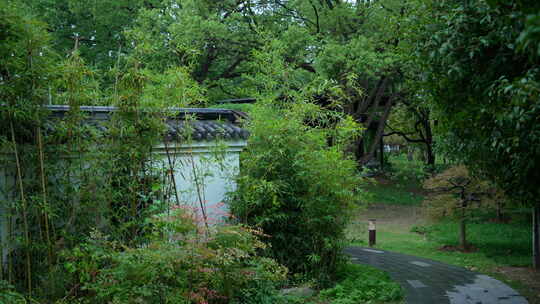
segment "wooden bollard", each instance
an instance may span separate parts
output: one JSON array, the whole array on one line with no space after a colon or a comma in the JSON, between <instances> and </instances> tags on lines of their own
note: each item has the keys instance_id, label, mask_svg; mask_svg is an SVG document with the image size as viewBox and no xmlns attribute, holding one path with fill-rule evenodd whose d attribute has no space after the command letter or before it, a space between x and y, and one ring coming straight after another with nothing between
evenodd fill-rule
<instances>
[{"instance_id":1,"label":"wooden bollard","mask_svg":"<svg viewBox=\"0 0 540 304\"><path fill-rule=\"evenodd\" d=\"M369 246L371 247L376 244L376 219L369 219L368 229L369 233Z\"/></svg>"}]
</instances>

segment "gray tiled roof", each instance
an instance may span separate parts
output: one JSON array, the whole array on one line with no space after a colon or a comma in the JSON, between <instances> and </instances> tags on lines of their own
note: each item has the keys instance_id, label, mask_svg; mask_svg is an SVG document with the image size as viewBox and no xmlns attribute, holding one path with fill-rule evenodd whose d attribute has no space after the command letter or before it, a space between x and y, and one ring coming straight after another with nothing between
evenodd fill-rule
<instances>
[{"instance_id":1,"label":"gray tiled roof","mask_svg":"<svg viewBox=\"0 0 540 304\"><path fill-rule=\"evenodd\" d=\"M199 120L187 122L179 120L171 120L167 122L168 130L166 135L169 139L181 137L190 137L195 140L213 140L218 138L223 139L247 139L249 135L248 131L232 123L226 121L204 120Z\"/></svg>"},{"instance_id":2,"label":"gray tiled roof","mask_svg":"<svg viewBox=\"0 0 540 304\"><path fill-rule=\"evenodd\" d=\"M221 139L230 140L244 140L248 138L249 132L240 126L240 120L246 117L245 113L224 109L190 108L170 108L168 113L172 118L167 119L166 124L166 130L164 135L167 140L189 137L197 141ZM102 132L107 133L107 128L105 122L109 120L111 113L117 111L116 107L79 107L87 116L86 124L90 125ZM69 106L61 105L46 106L51 112L52 117L60 119L69 111ZM49 125L53 128L54 123ZM192 118L186 120L188 116Z\"/></svg>"}]
</instances>

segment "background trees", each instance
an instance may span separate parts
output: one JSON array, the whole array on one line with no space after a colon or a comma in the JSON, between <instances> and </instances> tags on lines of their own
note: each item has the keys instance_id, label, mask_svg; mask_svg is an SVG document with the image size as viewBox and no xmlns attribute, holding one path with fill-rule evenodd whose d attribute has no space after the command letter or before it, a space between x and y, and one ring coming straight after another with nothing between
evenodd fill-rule
<instances>
[{"instance_id":1,"label":"background trees","mask_svg":"<svg viewBox=\"0 0 540 304\"><path fill-rule=\"evenodd\" d=\"M410 12L410 6L407 2L388 0L374 2L354 1L282 0L170 1L99 1L86 5L86 1L25 0L26 8L48 23L47 29L53 38L53 48L62 55L76 48L87 63L100 71L102 86L106 89L113 85L115 77L112 73L120 59L141 48L148 50L140 62L145 68L160 73L173 67L182 66L207 92L209 101L254 95L262 84L254 82L252 77L259 69L252 53L263 51L265 46L272 43L283 46L278 56L287 64L289 88L296 90L316 82L322 87L314 97L318 104L351 115L365 126L365 134L359 137L354 148L358 161L363 164L373 157L384 132L384 124L391 112L392 107L403 97L401 83L403 79L402 62L398 60L398 47L403 29L399 20ZM288 103L289 91L276 90L273 94L275 98Z\"/></svg>"},{"instance_id":2,"label":"background trees","mask_svg":"<svg viewBox=\"0 0 540 304\"><path fill-rule=\"evenodd\" d=\"M478 1L463 2L441 1L429 3L423 7L434 21L424 24L423 39L416 39L417 62L423 69L422 85L432 97L430 105L438 124L437 131L440 137L440 148L449 156L465 163L476 173L495 181L513 199L535 207L534 218L538 220L538 198L540 189L530 181L539 179L540 157L539 153L540 135L539 69L536 48L538 40L534 33L537 29L535 12L537 5L516 1ZM538 253L538 229L535 223L535 248ZM539 254L535 253L534 264L539 265Z\"/></svg>"},{"instance_id":3,"label":"background trees","mask_svg":"<svg viewBox=\"0 0 540 304\"><path fill-rule=\"evenodd\" d=\"M538 199L540 188L533 181L540 180L540 101L540 33L539 5L518 0L470 0L466 1L398 0L357 1L331 0L178 0L93 1L11 0L0 4L1 23L0 68L1 130L11 130L0 138L4 144L16 146L18 140L37 143L41 137L39 105L49 103L118 105L124 109L177 106L186 104L213 105L219 98L256 97L272 109L265 113L274 120L298 114L296 106L310 110L294 117L290 142L311 147L326 161L342 164L346 176L352 180L351 162L343 160L346 150L362 167L374 158L384 136L399 135L409 142L421 145L426 152L426 164L433 167L437 152L470 168L472 175L493 181L513 199L535 209L535 224L539 217ZM304 149L294 150L277 140L273 151L281 157L275 160L285 170L291 160L284 152L300 159L293 181L281 188L263 189L292 205L307 205L319 211L321 201L307 199L309 190L328 200L352 199L353 182L345 184L346 193L334 193L315 183L312 188L293 187L295 183L306 183L305 175L318 174L340 188L333 171L319 173L327 164L311 157ZM329 251L321 250L326 234L307 246L316 252L311 265L334 266L316 260L325 255L335 259L339 246L331 243ZM259 129L261 133L276 136L288 128L286 122ZM268 182L255 168L245 179ZM254 137L253 159L266 147ZM260 193L255 199L264 207L273 203ZM280 222L262 208L258 216ZM263 225L263 220L246 216L246 221ZM302 271L308 268L301 261L291 266ZM539 246L539 231L535 228L535 249ZM18 201L24 211L26 198L23 194ZM536 254L534 263L540 264L540 255ZM362 128L351 128L353 120ZM19 124L28 124L28 128L15 128ZM308 213L297 217L303 219L312 215ZM334 230L339 234L342 227L337 225ZM252 184L244 181L244 190ZM47 218L48 214L30 216ZM293 194L301 198L288 198Z\"/></svg>"}]
</instances>

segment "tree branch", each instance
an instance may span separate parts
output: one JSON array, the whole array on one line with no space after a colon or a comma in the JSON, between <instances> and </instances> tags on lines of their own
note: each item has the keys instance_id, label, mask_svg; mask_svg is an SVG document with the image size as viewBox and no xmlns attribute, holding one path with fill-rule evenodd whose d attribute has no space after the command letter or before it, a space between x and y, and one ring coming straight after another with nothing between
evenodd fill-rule
<instances>
[{"instance_id":1,"label":"tree branch","mask_svg":"<svg viewBox=\"0 0 540 304\"><path fill-rule=\"evenodd\" d=\"M296 11L288 7L280 1L279 0L275 0L274 3L279 6L283 8L290 13L291 13L291 17L299 19L311 24L312 25L316 25L314 22L304 17L299 15Z\"/></svg>"},{"instance_id":2,"label":"tree branch","mask_svg":"<svg viewBox=\"0 0 540 304\"><path fill-rule=\"evenodd\" d=\"M314 11L316 19L316 24L317 34L320 33L320 29L319 16L318 11L316 7L311 0L310 1L310 3Z\"/></svg>"},{"instance_id":3,"label":"tree branch","mask_svg":"<svg viewBox=\"0 0 540 304\"><path fill-rule=\"evenodd\" d=\"M305 62L300 64L297 66L307 71L314 73L316 73L316 72L315 68L311 65L312 64L306 63Z\"/></svg>"},{"instance_id":4,"label":"tree branch","mask_svg":"<svg viewBox=\"0 0 540 304\"><path fill-rule=\"evenodd\" d=\"M368 152L360 161L362 164L366 164L373 156L375 151L379 144L383 134L384 128L385 125L391 110L393 103L393 99L398 95L396 94L392 94L387 103L385 106L383 114L379 119L379 123L377 129L373 143Z\"/></svg>"},{"instance_id":5,"label":"tree branch","mask_svg":"<svg viewBox=\"0 0 540 304\"><path fill-rule=\"evenodd\" d=\"M393 135L398 135L404 138L407 142L416 143L425 143L425 140L421 139L412 139L408 137L408 135L402 132L398 131L393 131L389 133L383 135L383 137L385 137Z\"/></svg>"},{"instance_id":6,"label":"tree branch","mask_svg":"<svg viewBox=\"0 0 540 304\"><path fill-rule=\"evenodd\" d=\"M244 59L243 57L238 57L230 66L217 77L218 79L221 78L231 78L236 77L236 73L232 73L236 68Z\"/></svg>"}]
</instances>

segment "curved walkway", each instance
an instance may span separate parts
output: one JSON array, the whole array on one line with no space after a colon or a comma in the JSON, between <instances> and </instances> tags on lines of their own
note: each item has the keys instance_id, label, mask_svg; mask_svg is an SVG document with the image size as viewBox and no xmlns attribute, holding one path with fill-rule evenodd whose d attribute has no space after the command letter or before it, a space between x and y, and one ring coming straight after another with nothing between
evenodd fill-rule
<instances>
[{"instance_id":1,"label":"curved walkway","mask_svg":"<svg viewBox=\"0 0 540 304\"><path fill-rule=\"evenodd\" d=\"M375 249L358 247L349 247L344 251L350 255L353 262L370 265L385 271L404 288L406 303L412 304L528 304L527 300L517 292L505 284L488 276L472 272L463 268L446 264L423 258Z\"/></svg>"}]
</instances>

